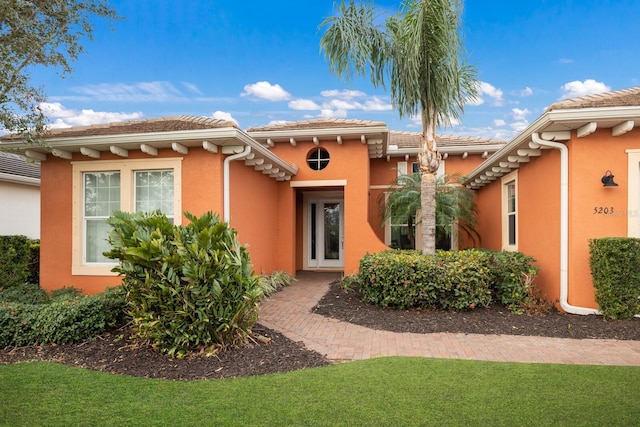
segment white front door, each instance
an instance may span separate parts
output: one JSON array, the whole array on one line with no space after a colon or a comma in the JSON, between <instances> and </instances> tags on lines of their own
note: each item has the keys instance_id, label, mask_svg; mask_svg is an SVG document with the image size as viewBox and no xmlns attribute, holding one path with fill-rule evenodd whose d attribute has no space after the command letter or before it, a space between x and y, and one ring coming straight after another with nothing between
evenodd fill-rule
<instances>
[{"instance_id":1,"label":"white front door","mask_svg":"<svg viewBox=\"0 0 640 427\"><path fill-rule=\"evenodd\" d=\"M313 268L343 268L344 264L343 249L344 251L344 233L343 229L344 219L343 199L310 199L307 206L308 218L308 237L307 241L308 247L308 267Z\"/></svg>"}]
</instances>

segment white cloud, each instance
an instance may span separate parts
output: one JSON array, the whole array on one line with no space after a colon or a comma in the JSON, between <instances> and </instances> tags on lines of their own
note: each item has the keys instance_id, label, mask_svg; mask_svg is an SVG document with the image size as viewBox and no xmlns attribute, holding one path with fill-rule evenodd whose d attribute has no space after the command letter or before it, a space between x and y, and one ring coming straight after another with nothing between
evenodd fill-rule
<instances>
[{"instance_id":1,"label":"white cloud","mask_svg":"<svg viewBox=\"0 0 640 427\"><path fill-rule=\"evenodd\" d=\"M610 91L612 89L602 82L598 82L592 79L588 79L584 81L578 81L578 80L566 83L561 88L564 92L560 99L564 99L584 96L594 94Z\"/></svg>"},{"instance_id":2,"label":"white cloud","mask_svg":"<svg viewBox=\"0 0 640 427\"><path fill-rule=\"evenodd\" d=\"M570 64L574 62L575 61L571 58L560 58L558 61L558 63L563 64Z\"/></svg>"},{"instance_id":3,"label":"white cloud","mask_svg":"<svg viewBox=\"0 0 640 427\"><path fill-rule=\"evenodd\" d=\"M53 119L53 123L48 127L53 128L67 128L73 126L83 126L95 124L107 123L138 119L143 117L142 112L125 113L119 112L109 112L95 111L91 109L75 110L66 108L60 103L47 103L45 102L40 104L42 111L48 118Z\"/></svg>"},{"instance_id":4,"label":"white cloud","mask_svg":"<svg viewBox=\"0 0 640 427\"><path fill-rule=\"evenodd\" d=\"M183 81L184 82L181 82L183 86L189 90L191 92L198 95L203 95L203 94L197 86L197 85L192 83Z\"/></svg>"},{"instance_id":5,"label":"white cloud","mask_svg":"<svg viewBox=\"0 0 640 427\"><path fill-rule=\"evenodd\" d=\"M500 119L497 119L493 121L493 125L497 127L502 127L506 125L506 122L504 120Z\"/></svg>"},{"instance_id":6,"label":"white cloud","mask_svg":"<svg viewBox=\"0 0 640 427\"><path fill-rule=\"evenodd\" d=\"M504 105L503 91L497 88L489 83L480 81L478 84L478 95L476 99L468 102L471 105L479 106L485 104L485 96L492 99L492 105L496 106L500 106Z\"/></svg>"},{"instance_id":7,"label":"white cloud","mask_svg":"<svg viewBox=\"0 0 640 427\"><path fill-rule=\"evenodd\" d=\"M355 90L338 90L335 89L331 90L325 90L320 92L323 97L333 98L335 97L347 99L351 99L355 97L363 97L367 95L364 92Z\"/></svg>"},{"instance_id":8,"label":"white cloud","mask_svg":"<svg viewBox=\"0 0 640 427\"><path fill-rule=\"evenodd\" d=\"M342 109L322 109L319 114L318 117L323 118L343 118L347 117L347 111Z\"/></svg>"},{"instance_id":9,"label":"white cloud","mask_svg":"<svg viewBox=\"0 0 640 427\"><path fill-rule=\"evenodd\" d=\"M374 96L367 100L366 100L363 107L364 111L388 111L393 109L393 104L386 102L378 97Z\"/></svg>"},{"instance_id":10,"label":"white cloud","mask_svg":"<svg viewBox=\"0 0 640 427\"><path fill-rule=\"evenodd\" d=\"M524 108L526 109L513 108L511 111L511 116L512 116L514 120L526 120L526 118L530 113L529 109Z\"/></svg>"},{"instance_id":11,"label":"white cloud","mask_svg":"<svg viewBox=\"0 0 640 427\"><path fill-rule=\"evenodd\" d=\"M297 99L299 100L294 100L289 102L288 106L293 110L320 110L322 106L320 106L313 101L312 100L302 99Z\"/></svg>"},{"instance_id":12,"label":"white cloud","mask_svg":"<svg viewBox=\"0 0 640 427\"><path fill-rule=\"evenodd\" d=\"M76 92L96 100L101 101L136 102L147 102L172 101L184 99L183 94L170 83L165 81L154 81L150 82L140 82L132 84L118 83L113 84L107 83L77 87L73 89Z\"/></svg>"},{"instance_id":13,"label":"white cloud","mask_svg":"<svg viewBox=\"0 0 640 427\"><path fill-rule=\"evenodd\" d=\"M273 120L269 122L268 125L278 125L288 123L290 122L286 120Z\"/></svg>"},{"instance_id":14,"label":"white cloud","mask_svg":"<svg viewBox=\"0 0 640 427\"><path fill-rule=\"evenodd\" d=\"M533 94L533 90L529 87L525 87L525 89L522 89L520 92L520 96L525 97L529 96Z\"/></svg>"},{"instance_id":15,"label":"white cloud","mask_svg":"<svg viewBox=\"0 0 640 427\"><path fill-rule=\"evenodd\" d=\"M240 96L251 96L276 102L277 101L283 101L291 99L291 95L278 84L273 85L266 81L261 81L243 86L245 91Z\"/></svg>"},{"instance_id":16,"label":"white cloud","mask_svg":"<svg viewBox=\"0 0 640 427\"><path fill-rule=\"evenodd\" d=\"M524 130L529 124L527 120L520 120L522 121L517 121L510 123L510 127L514 132L518 133Z\"/></svg>"},{"instance_id":17,"label":"white cloud","mask_svg":"<svg viewBox=\"0 0 640 427\"><path fill-rule=\"evenodd\" d=\"M236 120L232 117L231 113L220 111L219 110L212 113L211 117L215 119L222 120L231 121L237 124L238 124L237 120Z\"/></svg>"}]
</instances>

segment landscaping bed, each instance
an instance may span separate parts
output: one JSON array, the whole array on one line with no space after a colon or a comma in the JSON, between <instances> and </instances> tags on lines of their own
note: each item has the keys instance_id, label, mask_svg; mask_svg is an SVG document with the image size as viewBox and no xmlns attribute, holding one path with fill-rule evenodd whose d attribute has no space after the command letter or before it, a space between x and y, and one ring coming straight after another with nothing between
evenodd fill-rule
<instances>
[{"instance_id":1,"label":"landscaping bed","mask_svg":"<svg viewBox=\"0 0 640 427\"><path fill-rule=\"evenodd\" d=\"M131 338L128 329L124 328L103 334L96 338L79 344L32 346L0 349L0 364L40 360L53 361L100 371L141 377L185 380L227 378L257 375L289 371L325 365L329 363L321 354L305 349L303 345L258 324L253 328L254 338L245 344L222 351L212 356L192 355L182 359L173 359L155 350L149 345L139 343ZM568 315L555 312L542 316L515 315L501 305L492 305L487 308L478 307L473 310L460 312L436 310L398 310L368 305L361 302L359 291L346 292L335 282L314 309L315 313L375 329L400 332L429 333L437 332L528 335L569 338L640 340L640 319L617 321L604 321L601 316L588 316Z\"/></svg>"}]
</instances>

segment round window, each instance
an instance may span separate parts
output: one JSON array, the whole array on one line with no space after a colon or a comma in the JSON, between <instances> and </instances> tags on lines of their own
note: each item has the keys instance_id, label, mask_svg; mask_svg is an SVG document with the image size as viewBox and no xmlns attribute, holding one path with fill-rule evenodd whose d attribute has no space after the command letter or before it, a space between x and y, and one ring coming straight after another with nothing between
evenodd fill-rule
<instances>
[{"instance_id":1,"label":"round window","mask_svg":"<svg viewBox=\"0 0 640 427\"><path fill-rule=\"evenodd\" d=\"M307 159L307 162L310 168L314 170L322 170L328 165L330 158L329 154L327 150L323 148L317 148L309 152Z\"/></svg>"}]
</instances>

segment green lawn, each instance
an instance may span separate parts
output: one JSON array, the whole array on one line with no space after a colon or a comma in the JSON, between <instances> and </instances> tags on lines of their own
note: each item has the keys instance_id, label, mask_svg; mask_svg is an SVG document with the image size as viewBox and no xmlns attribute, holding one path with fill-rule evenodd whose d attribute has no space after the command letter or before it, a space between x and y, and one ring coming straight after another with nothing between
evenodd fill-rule
<instances>
[{"instance_id":1,"label":"green lawn","mask_svg":"<svg viewBox=\"0 0 640 427\"><path fill-rule=\"evenodd\" d=\"M43 362L0 366L0 425L7 426L252 426L360 426L465 425L499 426L550 425L637 426L640 421L640 367L624 367L504 363L418 358L392 357L353 362L282 374L237 379L182 382L125 377Z\"/></svg>"}]
</instances>

